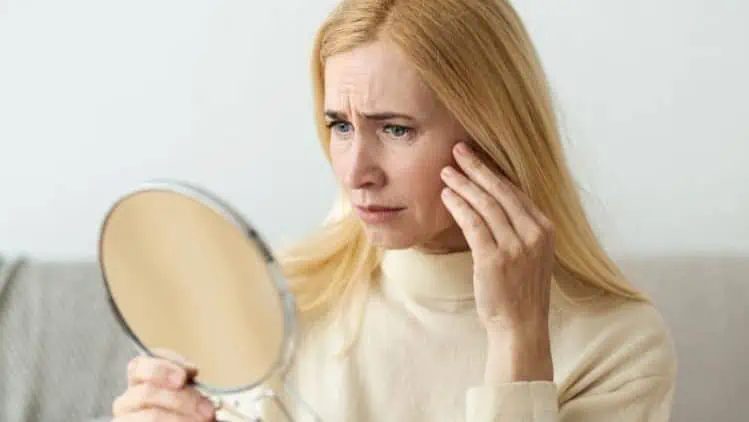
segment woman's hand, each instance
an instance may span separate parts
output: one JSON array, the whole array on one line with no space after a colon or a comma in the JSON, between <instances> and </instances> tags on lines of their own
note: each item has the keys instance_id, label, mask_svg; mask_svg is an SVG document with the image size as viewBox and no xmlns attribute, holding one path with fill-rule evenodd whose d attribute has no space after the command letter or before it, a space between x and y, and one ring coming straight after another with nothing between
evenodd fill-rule
<instances>
[{"instance_id":1,"label":"woman's hand","mask_svg":"<svg viewBox=\"0 0 749 422\"><path fill-rule=\"evenodd\" d=\"M450 167L444 168L443 179L447 186L443 192L443 201L462 230L472 253L474 264L474 288L478 313L487 330L489 345L489 354L487 364L487 379L494 383L509 382L521 380L551 380L553 373L550 351L548 321L551 273L554 261L554 232L552 224L532 203L529 198L509 181L489 168L462 142L454 148L455 159L465 175Z\"/></svg>"},{"instance_id":2,"label":"woman's hand","mask_svg":"<svg viewBox=\"0 0 749 422\"><path fill-rule=\"evenodd\" d=\"M197 369L186 363L183 367L165 359L146 356L137 356L130 361L127 370L128 389L113 402L113 422L144 422L148 421L183 422L213 421L215 417L214 407L211 401L203 396L195 389L187 385L188 381L197 374ZM158 355L167 356L176 361L184 362L184 359L169 351L159 351Z\"/></svg>"}]
</instances>

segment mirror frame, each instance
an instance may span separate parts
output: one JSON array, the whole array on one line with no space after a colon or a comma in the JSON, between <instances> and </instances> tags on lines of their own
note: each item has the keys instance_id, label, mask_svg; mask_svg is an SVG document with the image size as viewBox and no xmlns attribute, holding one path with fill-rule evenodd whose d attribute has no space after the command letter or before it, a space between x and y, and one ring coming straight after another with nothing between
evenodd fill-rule
<instances>
[{"instance_id":1,"label":"mirror frame","mask_svg":"<svg viewBox=\"0 0 749 422\"><path fill-rule=\"evenodd\" d=\"M221 388L193 381L193 385L205 392L216 394L229 394L243 392L255 389L276 375L284 377L292 361L297 340L296 311L296 303L287 281L282 273L280 265L273 255L267 243L250 222L226 203L204 189L189 183L173 180L153 180L142 183L118 198L109 208L99 229L97 250L99 267L106 292L108 304L114 315L117 322L140 353L148 356L165 358L155 354L144 345L128 324L119 309L112 295L103 258L104 241L107 225L111 217L122 202L140 193L159 191L180 195L196 201L203 206L207 206L241 231L249 242L259 248L264 258L269 274L273 280L282 303L284 332L280 353L275 363L267 373L254 383L233 387ZM219 347L216 352L220 353Z\"/></svg>"}]
</instances>

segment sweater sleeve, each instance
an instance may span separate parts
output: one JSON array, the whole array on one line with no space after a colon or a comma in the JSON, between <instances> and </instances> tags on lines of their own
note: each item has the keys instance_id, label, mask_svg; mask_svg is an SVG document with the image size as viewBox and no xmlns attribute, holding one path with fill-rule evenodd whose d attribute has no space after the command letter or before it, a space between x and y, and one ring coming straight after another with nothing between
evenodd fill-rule
<instances>
[{"instance_id":1,"label":"sweater sleeve","mask_svg":"<svg viewBox=\"0 0 749 422\"><path fill-rule=\"evenodd\" d=\"M557 400L557 389L555 384L550 382L519 382L493 386L485 386L475 387L468 390L466 399L467 413L466 422L555 422L559 420L559 414Z\"/></svg>"},{"instance_id":2,"label":"sweater sleeve","mask_svg":"<svg viewBox=\"0 0 749 422\"><path fill-rule=\"evenodd\" d=\"M627 382L614 389L587 394L583 393L559 405L556 384L548 382L534 382L514 383L498 386L483 386L470 389L467 394L467 422L602 422L607 421L636 422L668 422L670 415L676 377L665 375L641 377Z\"/></svg>"}]
</instances>

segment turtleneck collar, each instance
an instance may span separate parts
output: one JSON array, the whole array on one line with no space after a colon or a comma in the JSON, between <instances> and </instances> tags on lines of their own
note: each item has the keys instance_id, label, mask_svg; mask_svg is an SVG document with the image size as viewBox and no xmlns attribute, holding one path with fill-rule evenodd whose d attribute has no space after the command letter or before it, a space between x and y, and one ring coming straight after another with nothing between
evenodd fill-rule
<instances>
[{"instance_id":1,"label":"turtleneck collar","mask_svg":"<svg viewBox=\"0 0 749 422\"><path fill-rule=\"evenodd\" d=\"M469 303L473 306L474 293L473 286L473 263L470 251L439 254L431 254L411 248L398 250L388 250L384 252L381 264L381 282L386 292L399 291L410 299L430 307L438 307L444 310L453 310L464 307L459 305Z\"/></svg>"}]
</instances>

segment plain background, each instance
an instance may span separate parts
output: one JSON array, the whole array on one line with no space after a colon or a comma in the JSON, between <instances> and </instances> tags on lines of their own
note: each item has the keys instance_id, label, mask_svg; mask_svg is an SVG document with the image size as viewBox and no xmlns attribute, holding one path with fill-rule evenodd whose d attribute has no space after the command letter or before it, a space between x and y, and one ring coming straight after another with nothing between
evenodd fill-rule
<instances>
[{"instance_id":1,"label":"plain background","mask_svg":"<svg viewBox=\"0 0 749 422\"><path fill-rule=\"evenodd\" d=\"M317 142L312 121L308 62L313 34L335 0L246 1L160 0L118 2L102 0L0 0L0 252L49 258L94 257L98 226L112 200L142 181L153 178L179 178L201 184L232 202L276 245L301 237L323 219L333 201L335 184ZM749 15L749 3L736 0L569 0L557 2L527 0L515 2L536 42L554 88L568 153L593 221L606 246L614 252L648 255L749 254Z\"/></svg>"}]
</instances>

